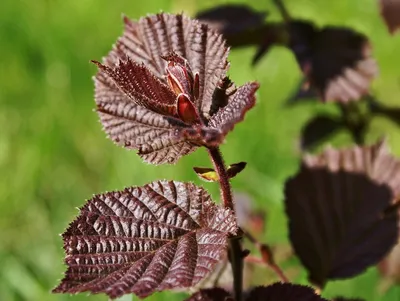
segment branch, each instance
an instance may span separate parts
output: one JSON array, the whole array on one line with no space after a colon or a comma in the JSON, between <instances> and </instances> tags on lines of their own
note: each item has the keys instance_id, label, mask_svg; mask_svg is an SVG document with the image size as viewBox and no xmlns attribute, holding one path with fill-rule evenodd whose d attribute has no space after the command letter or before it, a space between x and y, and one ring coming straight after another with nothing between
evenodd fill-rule
<instances>
[{"instance_id":1,"label":"branch","mask_svg":"<svg viewBox=\"0 0 400 301\"><path fill-rule=\"evenodd\" d=\"M240 228L237 236L230 238L229 243L229 257L232 267L235 301L242 301L243 277L243 254L241 242L242 237ZM235 209L233 203L231 188L224 161L220 151L218 147L213 148L208 148L208 151L213 164L214 168L218 175L220 187L221 196L223 203L226 208L230 208L235 214Z\"/></svg>"}]
</instances>

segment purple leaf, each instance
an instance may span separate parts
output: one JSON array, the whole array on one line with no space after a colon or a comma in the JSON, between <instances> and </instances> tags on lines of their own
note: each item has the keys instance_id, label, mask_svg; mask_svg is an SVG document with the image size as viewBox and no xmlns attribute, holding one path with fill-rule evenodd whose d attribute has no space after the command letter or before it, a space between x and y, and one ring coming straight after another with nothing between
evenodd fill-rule
<instances>
[{"instance_id":1,"label":"purple leaf","mask_svg":"<svg viewBox=\"0 0 400 301\"><path fill-rule=\"evenodd\" d=\"M391 34L395 34L400 28L400 1L398 0L379 0L380 10L381 15L387 26L389 31Z\"/></svg>"},{"instance_id":2,"label":"purple leaf","mask_svg":"<svg viewBox=\"0 0 400 301\"><path fill-rule=\"evenodd\" d=\"M227 59L229 50L226 46L222 36L196 20L190 19L182 15L174 15L163 13L142 18L136 22L124 17L125 27L123 36L119 38L115 46L106 59L114 64L119 59L125 60L128 57L139 63L143 63L158 77L162 80L166 81L164 77L167 63L162 57L174 52L186 59L191 67L193 72L199 74L199 97L197 105L201 112L209 113L212 102L212 96L215 88L220 80L225 77L229 65Z\"/></svg>"},{"instance_id":3,"label":"purple leaf","mask_svg":"<svg viewBox=\"0 0 400 301\"><path fill-rule=\"evenodd\" d=\"M254 10L250 7L246 5L238 5L226 4L228 5L223 5L203 11L197 14L196 18L206 23L226 36L237 34L252 29L262 26L267 15L267 12L258 12Z\"/></svg>"},{"instance_id":4,"label":"purple leaf","mask_svg":"<svg viewBox=\"0 0 400 301\"><path fill-rule=\"evenodd\" d=\"M246 301L328 301L315 293L311 287L288 283L275 283L266 287L260 286L253 289L249 292Z\"/></svg>"},{"instance_id":5,"label":"purple leaf","mask_svg":"<svg viewBox=\"0 0 400 301\"><path fill-rule=\"evenodd\" d=\"M187 299L184 300L186 301L228 301L232 300L233 301L233 299L230 294L230 293L221 288L215 287L214 288L204 289L200 290L200 291L195 293Z\"/></svg>"},{"instance_id":6,"label":"purple leaf","mask_svg":"<svg viewBox=\"0 0 400 301\"><path fill-rule=\"evenodd\" d=\"M312 282L320 286L324 286L327 280L352 277L362 272L368 267L378 262L393 246L397 240L398 234L398 216L390 213L399 187L399 162L388 153L384 143L380 142L370 147L357 147L340 150L328 149L319 156L306 155L303 159L303 163L299 172L296 176L287 181L285 188L285 195L286 211L289 218L290 239L295 250L300 259L309 272L309 277Z\"/></svg>"},{"instance_id":7,"label":"purple leaf","mask_svg":"<svg viewBox=\"0 0 400 301\"><path fill-rule=\"evenodd\" d=\"M169 87L152 74L144 65L140 65L129 59L125 61L120 61L118 65L113 69L98 62L92 61L100 68L98 69L107 74L113 81L120 91L126 95L132 102L155 112L169 116L173 116L177 117L175 104L176 100L176 96Z\"/></svg>"},{"instance_id":8,"label":"purple leaf","mask_svg":"<svg viewBox=\"0 0 400 301\"><path fill-rule=\"evenodd\" d=\"M341 120L336 118L329 115L322 115L322 114L314 117L306 123L306 125L302 128L301 139L301 149L306 150L310 149L336 132L345 126Z\"/></svg>"},{"instance_id":9,"label":"purple leaf","mask_svg":"<svg viewBox=\"0 0 400 301\"><path fill-rule=\"evenodd\" d=\"M243 120L245 113L255 105L255 93L259 87L258 83L253 82L244 85L238 88L236 92L229 98L227 105L219 109L219 110L216 114L212 116L209 123L209 127L219 129L225 135L234 128L235 124Z\"/></svg>"},{"instance_id":10,"label":"purple leaf","mask_svg":"<svg viewBox=\"0 0 400 301\"><path fill-rule=\"evenodd\" d=\"M254 95L248 94L249 99L236 99L231 88L233 84L226 80L228 49L221 35L210 29L204 24L180 15L171 15L163 13L140 19L137 23L124 17L125 25L124 33L102 64L95 62L100 67L95 79L95 99L103 127L109 137L118 144L130 149L137 149L144 160L153 164L174 163L181 157L194 151L198 146L215 147L224 142L225 136L235 123L240 121L254 99ZM225 100L232 99L237 107L243 109L240 116L231 116L230 124L221 123L221 129L207 126L210 116L223 106L228 107Z\"/></svg>"},{"instance_id":11,"label":"purple leaf","mask_svg":"<svg viewBox=\"0 0 400 301\"><path fill-rule=\"evenodd\" d=\"M66 253L65 262L68 266L64 279L53 292L64 293L75 293L88 291L94 293L107 293L112 299L131 292L143 298L157 291L172 289L186 288L194 286L209 274L217 263L226 256L226 251L228 235L235 234L237 227L235 218L230 210L215 205L205 190L192 184L169 181L159 181L140 187L132 187L125 190L96 195L81 208L79 216L70 225L63 235L64 247Z\"/></svg>"},{"instance_id":12,"label":"purple leaf","mask_svg":"<svg viewBox=\"0 0 400 301\"><path fill-rule=\"evenodd\" d=\"M319 94L324 101L332 101L347 102L357 100L368 93L370 84L377 74L378 70L376 62L371 55L371 47L367 38L363 35L348 28L342 27L327 26L321 29L316 28L312 23L303 21L292 21L289 26L290 40L289 45L296 56L296 58L303 72L307 77L311 85Z\"/></svg>"}]
</instances>

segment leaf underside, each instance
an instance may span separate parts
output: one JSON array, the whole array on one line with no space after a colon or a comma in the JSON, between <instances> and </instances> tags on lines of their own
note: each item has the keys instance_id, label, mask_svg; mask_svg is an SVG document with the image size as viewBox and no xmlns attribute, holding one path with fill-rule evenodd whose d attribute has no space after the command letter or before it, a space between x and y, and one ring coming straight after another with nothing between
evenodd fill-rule
<instances>
[{"instance_id":1,"label":"leaf underside","mask_svg":"<svg viewBox=\"0 0 400 301\"><path fill-rule=\"evenodd\" d=\"M335 172L339 170L343 170L348 172L352 172L365 174L374 181L379 184L384 184L389 186L394 196L397 197L400 193L400 161L392 155L388 145L386 139L381 139L374 144L365 146L356 146L339 150L336 150L328 146L324 152L317 156L306 154L303 159L306 165L313 168L322 167L326 166L330 171Z\"/></svg>"},{"instance_id":2,"label":"leaf underside","mask_svg":"<svg viewBox=\"0 0 400 301\"><path fill-rule=\"evenodd\" d=\"M236 232L236 221L230 210L215 205L205 190L190 183L167 181L158 181L139 187L126 188L125 190L96 195L81 208L79 216L71 224L63 235L64 247L66 253L65 262L68 267L63 280L53 291L59 293L75 293L88 291L92 293L105 293L113 299L125 294L132 293L143 298L157 291L186 288L194 286L211 272L218 261L226 256L227 236Z\"/></svg>"},{"instance_id":3,"label":"leaf underside","mask_svg":"<svg viewBox=\"0 0 400 301\"><path fill-rule=\"evenodd\" d=\"M372 147L359 147L339 151L330 149L318 156L306 156L298 174L287 182L285 186L285 197L286 211L289 218L290 239L296 252L303 264L309 270L309 277L312 282L323 287L327 280L353 277L362 272L371 265L375 264L393 247L398 237L398 215L385 213L394 203L394 190L399 182L390 182L389 174L396 168L383 169L389 162L393 163L392 158L385 151L384 144L380 142Z\"/></svg>"}]
</instances>

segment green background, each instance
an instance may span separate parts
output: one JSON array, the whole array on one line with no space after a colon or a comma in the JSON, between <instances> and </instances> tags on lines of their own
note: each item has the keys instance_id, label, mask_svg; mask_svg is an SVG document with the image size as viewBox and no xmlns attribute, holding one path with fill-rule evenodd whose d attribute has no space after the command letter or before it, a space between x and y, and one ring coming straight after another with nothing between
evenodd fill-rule
<instances>
[{"instance_id":1,"label":"green background","mask_svg":"<svg viewBox=\"0 0 400 301\"><path fill-rule=\"evenodd\" d=\"M141 185L157 179L172 179L202 184L191 170L192 166L209 166L205 150L200 150L182 159L174 166L151 166L143 163L135 153L116 146L105 137L94 111L92 76L97 70L88 60L99 59L106 54L122 31L121 13L135 19L150 13L184 11L190 15L224 1L149 0L145 1L69 0L5 0L0 6L0 266L0 300L108 300L104 295L90 296L83 294L75 296L49 294L51 289L56 285L65 269L60 234L78 213L76 209L94 194L133 185ZM262 239L272 244L287 243L287 224L282 204L284 180L297 171L299 159L298 140L301 127L310 117L318 112L338 113L335 107L314 102L288 109L283 107L284 100L293 92L301 75L292 53L282 48L275 48L253 69L250 64L255 47L231 51L230 75L238 85L255 79L261 83L257 105L227 138L227 143L221 147L227 163L247 161L248 165L245 171L233 180L234 189L252 196L257 205L268 211L267 231ZM380 76L373 82L373 92L386 104L400 107L400 35L391 38L379 16L376 0L329 1L323 0L287 0L287 6L294 16L314 20L318 25L331 24L350 26L368 35L374 47L374 54L380 66ZM400 300L400 288L390 288L384 297L378 293L379 274L375 268L370 268L367 272L352 280L331 282L323 293L328 297L338 294L363 297L369 300ZM394 123L381 118L375 118L367 139L370 143L383 134L388 135L393 152L400 156L400 132ZM271 1L247 1L256 9L270 11L269 20L280 20L279 16ZM149 300L182 300L182 295L162 293L153 295ZM344 131L332 139L333 145L349 145L352 141ZM306 284L306 272L302 269L292 281ZM203 184L218 199L217 185ZM121 300L132 300L130 295Z\"/></svg>"}]
</instances>

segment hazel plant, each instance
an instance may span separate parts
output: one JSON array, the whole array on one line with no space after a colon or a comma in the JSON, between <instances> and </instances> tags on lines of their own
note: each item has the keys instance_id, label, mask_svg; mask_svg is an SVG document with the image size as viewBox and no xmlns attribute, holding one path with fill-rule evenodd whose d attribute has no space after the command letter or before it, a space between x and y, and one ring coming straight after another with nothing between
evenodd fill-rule
<instances>
[{"instance_id":1,"label":"hazel plant","mask_svg":"<svg viewBox=\"0 0 400 301\"><path fill-rule=\"evenodd\" d=\"M170 181L157 181L150 184L95 196L80 210L80 214L63 235L68 271L55 292L72 293L87 291L94 293L104 292L113 298L132 292L140 297L145 297L157 291L193 287L210 273L218 262L226 256L228 245L234 272L236 295L241 295L242 251L240 241L242 234L237 227L228 172L218 147L223 142L226 135L255 103L255 93L260 85L252 82L236 88L226 75L229 65L227 58L229 50L222 36L204 24L180 15L160 14L140 19L137 23L125 18L125 32L102 63L94 61L100 70L95 78L95 98L99 115L105 131L114 142L129 149L137 149L139 155L150 164L176 163L178 159L200 147L205 147L209 153L221 188L222 206L215 204L204 189L193 184Z\"/></svg>"},{"instance_id":2,"label":"hazel plant","mask_svg":"<svg viewBox=\"0 0 400 301\"><path fill-rule=\"evenodd\" d=\"M203 146L210 156L213 168L194 167L194 171L204 180L218 182L220 187L221 204L216 203L203 188L194 184L169 180L155 181L147 185L96 195L81 208L79 215L69 226L63 235L67 272L53 293L104 293L113 299L129 293L144 298L156 292L167 290L195 290L187 301L262 300L307 300L318 301L325 300L318 294L329 280L353 277L381 260L398 241L398 204L400 162L391 156L385 141L381 141L371 146L360 146L339 150L328 149L320 155L305 155L298 174L285 183L285 207L289 222L289 236L296 254L309 273L309 281L316 289L291 283L274 259L272 252L268 245L260 243L243 225L238 225L238 213L234 205L230 180L246 167L245 161L226 166L219 148L226 136L255 104L258 83L250 82L238 87L227 77L229 49L222 34L204 23L179 15L161 13L134 21L124 18L125 30L103 62L93 61L99 69L95 79L95 99L98 113L105 132L115 143L128 149L134 149L145 162L152 164L174 164L183 156ZM244 261L250 259L249 252L242 246L244 237L255 245L262 257L249 260L270 267L281 281L253 288L243 288ZM224 270L231 271L230 285L224 287L219 280ZM207 279L214 279L212 286L206 286ZM225 262L230 262L230 270L226 268ZM340 297L331 300L351 300Z\"/></svg>"}]
</instances>

